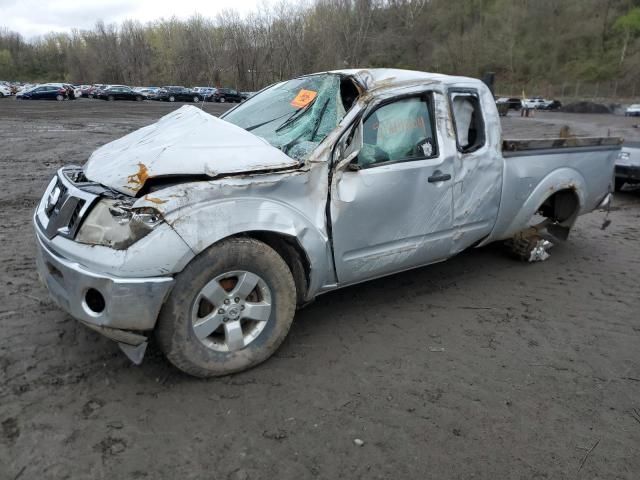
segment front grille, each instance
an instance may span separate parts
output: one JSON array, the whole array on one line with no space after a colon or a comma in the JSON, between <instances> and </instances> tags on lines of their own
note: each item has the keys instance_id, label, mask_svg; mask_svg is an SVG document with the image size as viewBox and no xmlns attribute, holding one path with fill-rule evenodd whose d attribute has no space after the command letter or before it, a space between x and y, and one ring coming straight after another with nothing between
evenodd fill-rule
<instances>
[{"instance_id":1,"label":"front grille","mask_svg":"<svg viewBox=\"0 0 640 480\"><path fill-rule=\"evenodd\" d=\"M82 219L94 201L98 196L93 193L83 190L83 180L86 181L81 169L68 168L58 171L56 182L48 190L42 200L37 212L38 221L45 235L50 239L58 235L68 238L73 239L82 222Z\"/></svg>"}]
</instances>

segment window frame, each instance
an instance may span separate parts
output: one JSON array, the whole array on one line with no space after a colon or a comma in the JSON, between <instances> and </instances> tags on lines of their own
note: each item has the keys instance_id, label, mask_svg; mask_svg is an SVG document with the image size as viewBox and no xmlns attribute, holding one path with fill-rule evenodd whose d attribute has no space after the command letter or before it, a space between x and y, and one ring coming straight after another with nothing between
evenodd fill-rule
<instances>
[{"instance_id":1,"label":"window frame","mask_svg":"<svg viewBox=\"0 0 640 480\"><path fill-rule=\"evenodd\" d=\"M379 109L391 104L404 100L414 98L419 98L427 104L433 137L433 152L431 156L412 157L403 159L393 160L365 165L359 165L356 161L352 166L357 170L362 170L402 163L427 160L439 157L440 153L437 135L438 133L435 114L435 109L434 92L430 90L422 92L405 94L386 99L376 104L369 110L364 113L357 122L355 128L364 128L364 123Z\"/></svg>"},{"instance_id":2,"label":"window frame","mask_svg":"<svg viewBox=\"0 0 640 480\"><path fill-rule=\"evenodd\" d=\"M467 154L475 153L483 148L487 145L486 127L480 94L478 90L473 88L454 87L447 90L447 94L450 113L456 139L456 145L458 152L466 155ZM460 145L456 119L453 104L453 98L455 94L459 94L471 96L476 98L479 109L479 115L482 138L482 143L473 149L466 149Z\"/></svg>"}]
</instances>

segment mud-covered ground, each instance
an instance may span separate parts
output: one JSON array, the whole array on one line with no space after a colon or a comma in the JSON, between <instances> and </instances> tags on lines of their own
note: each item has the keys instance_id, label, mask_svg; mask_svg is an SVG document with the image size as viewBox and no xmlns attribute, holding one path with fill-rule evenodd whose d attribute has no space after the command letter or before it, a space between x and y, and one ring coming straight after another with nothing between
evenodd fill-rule
<instances>
[{"instance_id":1,"label":"mud-covered ground","mask_svg":"<svg viewBox=\"0 0 640 480\"><path fill-rule=\"evenodd\" d=\"M640 192L620 193L607 230L600 230L605 215L597 212L581 218L569 241L554 248L548 262L524 265L508 258L498 245L468 252L450 261L325 295L299 313L288 338L273 359L248 372L221 379L199 380L184 375L169 365L153 347L141 367L132 366L115 344L82 326L54 306L36 277L31 213L48 180L61 165L83 162L96 147L153 121L178 105L81 100L74 102L21 102L0 99L0 288L0 479L245 479L360 478L373 479L474 478L491 479L637 479L640 472ZM638 135L634 119L597 115L539 114L535 119L505 118L507 137L552 136L566 123L577 134ZM206 105L206 110L219 114L221 105Z\"/></svg>"}]
</instances>

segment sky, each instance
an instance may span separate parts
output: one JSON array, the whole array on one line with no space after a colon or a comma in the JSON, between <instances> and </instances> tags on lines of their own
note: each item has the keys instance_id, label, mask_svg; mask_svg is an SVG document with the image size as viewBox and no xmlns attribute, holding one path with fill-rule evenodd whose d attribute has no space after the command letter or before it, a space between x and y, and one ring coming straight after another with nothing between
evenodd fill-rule
<instances>
[{"instance_id":1,"label":"sky","mask_svg":"<svg viewBox=\"0 0 640 480\"><path fill-rule=\"evenodd\" d=\"M0 26L20 33L27 39L53 31L61 31L68 32L75 28L86 29L92 28L99 19L107 23L118 23L126 19L133 19L145 22L175 16L179 18L188 18L197 12L206 17L214 17L223 10L232 8L245 16L264 2L257 0L189 0L184 1L170 0L0 0Z\"/></svg>"}]
</instances>

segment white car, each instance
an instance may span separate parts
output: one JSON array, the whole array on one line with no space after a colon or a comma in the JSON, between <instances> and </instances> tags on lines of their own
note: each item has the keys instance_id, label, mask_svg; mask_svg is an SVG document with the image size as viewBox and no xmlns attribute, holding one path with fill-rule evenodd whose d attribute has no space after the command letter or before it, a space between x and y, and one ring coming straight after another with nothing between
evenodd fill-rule
<instances>
[{"instance_id":1,"label":"white car","mask_svg":"<svg viewBox=\"0 0 640 480\"><path fill-rule=\"evenodd\" d=\"M10 96L11 94L11 90L8 85L6 85L0 84L0 98Z\"/></svg>"},{"instance_id":2,"label":"white car","mask_svg":"<svg viewBox=\"0 0 640 480\"><path fill-rule=\"evenodd\" d=\"M640 104L631 104L625 111L625 116L640 116Z\"/></svg>"},{"instance_id":3,"label":"white car","mask_svg":"<svg viewBox=\"0 0 640 480\"><path fill-rule=\"evenodd\" d=\"M523 108L534 109L547 108L552 102L552 100L548 100L537 97L539 98L523 99L522 104Z\"/></svg>"}]
</instances>

